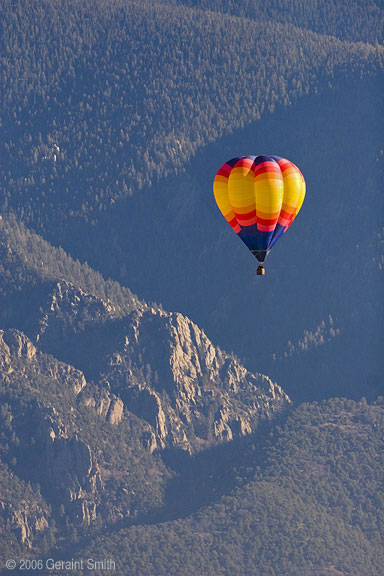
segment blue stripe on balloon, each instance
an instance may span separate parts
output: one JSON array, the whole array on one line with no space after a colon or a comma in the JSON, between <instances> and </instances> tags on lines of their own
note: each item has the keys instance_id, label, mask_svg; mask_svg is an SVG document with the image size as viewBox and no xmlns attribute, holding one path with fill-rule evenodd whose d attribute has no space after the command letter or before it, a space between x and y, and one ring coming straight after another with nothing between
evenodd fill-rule
<instances>
[{"instance_id":1,"label":"blue stripe on balloon","mask_svg":"<svg viewBox=\"0 0 384 576\"><path fill-rule=\"evenodd\" d=\"M272 239L273 232L266 232L258 230L256 224L250 226L244 226L238 234L242 240L247 246L250 250L255 251L264 251L269 249L269 245Z\"/></svg>"},{"instance_id":2,"label":"blue stripe on balloon","mask_svg":"<svg viewBox=\"0 0 384 576\"><path fill-rule=\"evenodd\" d=\"M280 225L282 224L277 223L274 231L273 232L272 237L269 244L268 249L271 249L282 235L288 227L284 226Z\"/></svg>"}]
</instances>

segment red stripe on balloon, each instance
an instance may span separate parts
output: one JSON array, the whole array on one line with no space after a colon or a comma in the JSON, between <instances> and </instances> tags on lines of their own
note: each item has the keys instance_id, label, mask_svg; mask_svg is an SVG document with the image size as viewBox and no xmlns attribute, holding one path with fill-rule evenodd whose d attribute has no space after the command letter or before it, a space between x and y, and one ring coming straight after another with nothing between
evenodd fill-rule
<instances>
[{"instance_id":1,"label":"red stripe on balloon","mask_svg":"<svg viewBox=\"0 0 384 576\"><path fill-rule=\"evenodd\" d=\"M275 227L276 224L278 220L278 218L270 219L266 219L258 217L257 220L258 225L260 224L264 226L271 226Z\"/></svg>"},{"instance_id":2,"label":"red stripe on balloon","mask_svg":"<svg viewBox=\"0 0 384 576\"><path fill-rule=\"evenodd\" d=\"M226 164L224 164L219 170L216 175L220 175L223 176L228 177L232 169L230 165Z\"/></svg>"},{"instance_id":3,"label":"red stripe on balloon","mask_svg":"<svg viewBox=\"0 0 384 576\"><path fill-rule=\"evenodd\" d=\"M253 160L252 160L248 158L241 158L234 166L233 168L245 167L249 169L252 169L253 165Z\"/></svg>"},{"instance_id":4,"label":"red stripe on balloon","mask_svg":"<svg viewBox=\"0 0 384 576\"><path fill-rule=\"evenodd\" d=\"M270 226L264 225L257 223L257 229L261 231L267 232L271 232L275 230L275 225L268 225Z\"/></svg>"},{"instance_id":5,"label":"red stripe on balloon","mask_svg":"<svg viewBox=\"0 0 384 576\"><path fill-rule=\"evenodd\" d=\"M279 167L276 163L272 162L264 162L264 163L257 165L255 169L255 177L256 177L261 174L268 173L272 173L277 174L281 176L281 171Z\"/></svg>"},{"instance_id":6,"label":"red stripe on balloon","mask_svg":"<svg viewBox=\"0 0 384 576\"><path fill-rule=\"evenodd\" d=\"M242 226L251 226L257 223L257 220L256 215L246 218L244 218L244 215L240 215L242 216L237 216L238 223Z\"/></svg>"}]
</instances>

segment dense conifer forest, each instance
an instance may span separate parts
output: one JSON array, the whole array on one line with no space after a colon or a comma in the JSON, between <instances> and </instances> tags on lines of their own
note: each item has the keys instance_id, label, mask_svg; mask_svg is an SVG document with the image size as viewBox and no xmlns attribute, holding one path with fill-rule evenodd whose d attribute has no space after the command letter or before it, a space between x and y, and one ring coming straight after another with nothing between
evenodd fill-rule
<instances>
[{"instance_id":1,"label":"dense conifer forest","mask_svg":"<svg viewBox=\"0 0 384 576\"><path fill-rule=\"evenodd\" d=\"M286 105L347 73L371 74L382 58L382 49L373 42L356 42L299 28L292 23L252 20L200 9L158 3L110 1L85 2L71 1L54 3L40 0L36 2L4 2L2 8L1 35L3 48L1 63L2 133L1 185L4 209L12 209L42 232L48 232L53 222L61 224L73 215L94 220L114 202L181 170L197 151L217 138L259 118L278 104ZM371 11L360 15L369 28Z\"/></svg>"}]
</instances>

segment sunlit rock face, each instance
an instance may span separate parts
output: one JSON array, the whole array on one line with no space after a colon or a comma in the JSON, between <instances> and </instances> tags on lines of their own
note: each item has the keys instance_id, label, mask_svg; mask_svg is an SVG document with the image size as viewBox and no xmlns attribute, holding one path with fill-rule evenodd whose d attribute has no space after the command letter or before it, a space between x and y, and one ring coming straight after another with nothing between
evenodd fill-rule
<instances>
[{"instance_id":1,"label":"sunlit rock face","mask_svg":"<svg viewBox=\"0 0 384 576\"><path fill-rule=\"evenodd\" d=\"M178 313L169 313L156 306L139 303L133 312L126 314L110 302L85 291L67 282L61 281L51 286L33 320L30 335L35 346L77 368L82 368L78 378L72 378L80 402L92 408L110 423L118 425L124 417L124 408L137 416L149 426L141 442L151 452L157 449L174 448L193 453L219 443L230 441L237 437L252 434L261 420L270 419L289 403L289 398L280 387L263 374L249 372L236 357L215 346L202 330L188 318ZM91 390L82 379L85 375L86 380L92 380L97 386Z\"/></svg>"},{"instance_id":2,"label":"sunlit rock face","mask_svg":"<svg viewBox=\"0 0 384 576\"><path fill-rule=\"evenodd\" d=\"M215 347L202 330L188 318L176 313L167 313L152 309L132 315L126 322L124 336L119 347L111 356L103 377L115 394L120 396L128 408L151 425L155 434L158 448L178 448L192 453L208 446L252 433L261 419L271 418L273 414L282 410L289 402L288 396L266 376L249 372L236 358Z\"/></svg>"}]
</instances>

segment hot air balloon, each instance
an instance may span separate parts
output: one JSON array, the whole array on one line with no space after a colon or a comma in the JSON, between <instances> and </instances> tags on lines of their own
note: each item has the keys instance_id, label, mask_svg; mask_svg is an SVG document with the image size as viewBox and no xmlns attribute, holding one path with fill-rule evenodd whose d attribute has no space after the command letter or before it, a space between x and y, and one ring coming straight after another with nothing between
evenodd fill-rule
<instances>
[{"instance_id":1,"label":"hot air balloon","mask_svg":"<svg viewBox=\"0 0 384 576\"><path fill-rule=\"evenodd\" d=\"M225 163L217 172L214 182L214 195L218 206L224 217L236 233L258 260L257 275L265 275L263 263L271 249L292 223L301 208L305 195L305 180L299 169L289 160L275 156L244 156L234 158Z\"/></svg>"}]
</instances>

